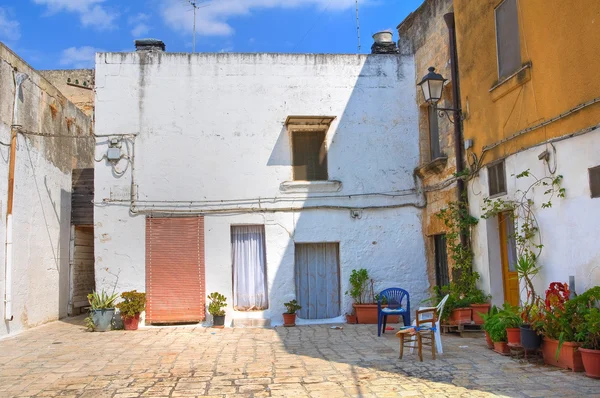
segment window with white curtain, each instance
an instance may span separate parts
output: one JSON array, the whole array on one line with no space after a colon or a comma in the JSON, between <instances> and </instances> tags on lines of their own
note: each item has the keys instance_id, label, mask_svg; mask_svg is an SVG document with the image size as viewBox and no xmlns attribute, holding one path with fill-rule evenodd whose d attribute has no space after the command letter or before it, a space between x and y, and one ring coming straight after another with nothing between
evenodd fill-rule
<instances>
[{"instance_id":1,"label":"window with white curtain","mask_svg":"<svg viewBox=\"0 0 600 398\"><path fill-rule=\"evenodd\" d=\"M265 230L263 225L240 225L231 227L232 256L233 272L233 296L234 310L243 311L263 310L268 308L268 298L266 282L266 267Z\"/></svg>"}]
</instances>

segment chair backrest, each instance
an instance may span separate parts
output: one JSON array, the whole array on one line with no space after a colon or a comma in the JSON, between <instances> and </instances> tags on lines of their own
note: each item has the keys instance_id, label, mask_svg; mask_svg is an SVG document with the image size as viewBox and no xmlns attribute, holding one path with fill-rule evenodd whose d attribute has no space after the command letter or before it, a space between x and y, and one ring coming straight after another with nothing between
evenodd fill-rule
<instances>
[{"instance_id":1,"label":"chair backrest","mask_svg":"<svg viewBox=\"0 0 600 398\"><path fill-rule=\"evenodd\" d=\"M441 319L443 311L444 306L449 297L449 294L447 294L439 303L436 308L437 310L438 319Z\"/></svg>"},{"instance_id":2,"label":"chair backrest","mask_svg":"<svg viewBox=\"0 0 600 398\"><path fill-rule=\"evenodd\" d=\"M410 313L410 305L409 294L406 290L399 288L389 288L382 291L379 295L378 303L378 307L381 307L383 299L383 297L387 303L389 309L396 309L405 308L406 312Z\"/></svg>"},{"instance_id":3,"label":"chair backrest","mask_svg":"<svg viewBox=\"0 0 600 398\"><path fill-rule=\"evenodd\" d=\"M434 327L438 319L437 308L420 310L416 311L416 327L423 326L427 326ZM420 316L423 314L427 314L427 316Z\"/></svg>"}]
</instances>

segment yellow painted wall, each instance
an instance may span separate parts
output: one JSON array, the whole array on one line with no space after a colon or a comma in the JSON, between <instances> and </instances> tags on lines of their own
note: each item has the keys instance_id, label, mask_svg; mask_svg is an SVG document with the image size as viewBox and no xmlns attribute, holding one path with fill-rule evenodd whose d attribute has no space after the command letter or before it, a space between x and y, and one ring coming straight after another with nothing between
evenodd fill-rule
<instances>
[{"instance_id":1,"label":"yellow painted wall","mask_svg":"<svg viewBox=\"0 0 600 398\"><path fill-rule=\"evenodd\" d=\"M531 66L490 91L498 82L494 8L500 4L501 0L454 0L454 6L457 34L462 106L466 116L464 123L464 139L474 139L473 153L481 157L483 147L497 142L521 130L557 116L580 104L600 96L600 0L517 0L521 46L522 65L530 62ZM579 131L588 127L600 124L600 103L596 103L568 117L509 141L484 154L483 165L548 139Z\"/></svg>"}]
</instances>

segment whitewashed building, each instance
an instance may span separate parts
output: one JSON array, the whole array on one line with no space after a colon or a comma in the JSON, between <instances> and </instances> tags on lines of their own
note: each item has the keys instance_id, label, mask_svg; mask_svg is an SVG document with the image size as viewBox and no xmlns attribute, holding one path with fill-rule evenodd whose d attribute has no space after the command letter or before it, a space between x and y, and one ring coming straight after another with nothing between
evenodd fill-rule
<instances>
[{"instance_id":1,"label":"whitewashed building","mask_svg":"<svg viewBox=\"0 0 600 398\"><path fill-rule=\"evenodd\" d=\"M296 297L304 307L298 314L304 319L332 319L351 311L352 299L345 294L352 269L366 268L375 281L375 291L394 286L407 289L414 304L426 298L428 289L420 215L423 200L413 174L419 156L413 58L395 55L260 54L181 54L149 49L128 53L98 53L96 59L96 111L95 232L96 288L119 292L134 289L148 292L147 323L195 322L205 319L206 295L216 290L228 297L227 321L237 325L281 324L284 303Z\"/></svg>"}]
</instances>

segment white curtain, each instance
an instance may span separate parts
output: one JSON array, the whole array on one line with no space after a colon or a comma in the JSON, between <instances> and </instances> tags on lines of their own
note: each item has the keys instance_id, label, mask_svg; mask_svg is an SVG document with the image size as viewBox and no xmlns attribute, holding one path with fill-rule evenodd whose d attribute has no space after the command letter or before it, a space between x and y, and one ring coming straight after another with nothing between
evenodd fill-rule
<instances>
[{"instance_id":1,"label":"white curtain","mask_svg":"<svg viewBox=\"0 0 600 398\"><path fill-rule=\"evenodd\" d=\"M265 231L264 226L259 225L257 226L232 226L231 230L232 238L232 257L233 267L234 305L234 309L247 311L256 310L260 310L268 308L268 299L266 281Z\"/></svg>"}]
</instances>

